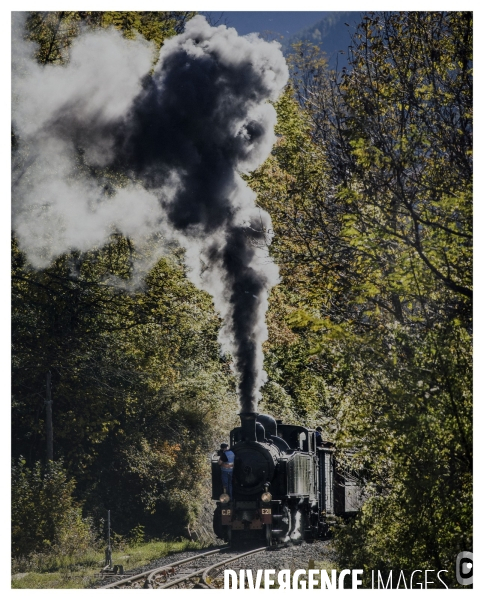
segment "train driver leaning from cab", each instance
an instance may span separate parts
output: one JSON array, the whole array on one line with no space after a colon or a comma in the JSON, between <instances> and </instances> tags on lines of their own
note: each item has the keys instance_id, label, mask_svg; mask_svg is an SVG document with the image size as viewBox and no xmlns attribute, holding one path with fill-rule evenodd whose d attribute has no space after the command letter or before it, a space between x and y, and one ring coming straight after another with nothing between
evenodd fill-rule
<instances>
[{"instance_id":1,"label":"train driver leaning from cab","mask_svg":"<svg viewBox=\"0 0 484 600\"><path fill-rule=\"evenodd\" d=\"M316 426L316 435L315 433L316 439L316 446L318 447L322 447L324 446L322 438L322 429L319 425L317 428Z\"/></svg>"},{"instance_id":2,"label":"train driver leaning from cab","mask_svg":"<svg viewBox=\"0 0 484 600\"><path fill-rule=\"evenodd\" d=\"M219 458L218 463L221 467L221 475L224 492L228 494L232 501L232 482L234 462L235 455L229 448L228 444L222 443L220 447Z\"/></svg>"}]
</instances>

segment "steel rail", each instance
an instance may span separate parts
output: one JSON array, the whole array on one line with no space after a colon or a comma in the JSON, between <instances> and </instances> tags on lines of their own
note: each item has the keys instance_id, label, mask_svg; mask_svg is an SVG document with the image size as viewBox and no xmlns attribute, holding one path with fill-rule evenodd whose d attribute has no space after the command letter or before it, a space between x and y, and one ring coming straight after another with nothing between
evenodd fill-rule
<instances>
[{"instance_id":1,"label":"steel rail","mask_svg":"<svg viewBox=\"0 0 484 600\"><path fill-rule=\"evenodd\" d=\"M204 584L213 589L206 581L206 577L211 570L252 554L266 550L266 547L260 548L236 555L235 557L231 557L213 565L207 567L203 567L199 570L192 573L186 575L178 579L169 581L162 585L157 587L157 589L167 589L173 586L183 582L195 576L202 575L202 580Z\"/></svg>"},{"instance_id":2,"label":"steel rail","mask_svg":"<svg viewBox=\"0 0 484 600\"><path fill-rule=\"evenodd\" d=\"M263 547L258 549L257 549L241 554L237 556L208 567L205 570L202 575L202 579L203 583L209 587L209 588L214 589L207 580L209 572L219 567L229 563L237 560L243 557L263 551L267 550L268 547Z\"/></svg>"},{"instance_id":3,"label":"steel rail","mask_svg":"<svg viewBox=\"0 0 484 600\"><path fill-rule=\"evenodd\" d=\"M187 558L146 571L132 576L127 578L121 579L111 583L105 586L102 586L98 589L105 589L114 588L120 585L124 585L145 578L149 579L151 575L157 572L170 569L185 563L220 552L222 549L217 549L188 558Z\"/></svg>"},{"instance_id":4,"label":"steel rail","mask_svg":"<svg viewBox=\"0 0 484 600\"><path fill-rule=\"evenodd\" d=\"M222 549L217 549L200 555L183 560L185 561L181 561L177 564L181 564L189 562L193 562L201 558L215 554L220 552ZM152 586L153 579L157 574L166 570L166 566L162 566L151 572L147 579L148 588ZM163 585L161 586L157 586L157 589L160 589L166 586Z\"/></svg>"}]
</instances>

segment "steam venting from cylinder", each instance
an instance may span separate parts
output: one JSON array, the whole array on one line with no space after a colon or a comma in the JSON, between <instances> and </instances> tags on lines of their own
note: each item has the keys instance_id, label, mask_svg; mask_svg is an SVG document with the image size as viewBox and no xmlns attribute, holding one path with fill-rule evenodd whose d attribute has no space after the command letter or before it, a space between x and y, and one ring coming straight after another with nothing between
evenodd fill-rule
<instances>
[{"instance_id":1,"label":"steam venting from cylinder","mask_svg":"<svg viewBox=\"0 0 484 600\"><path fill-rule=\"evenodd\" d=\"M190 280L211 295L224 323L219 336L223 350L231 353L243 412L254 412L266 376L263 370L262 342L268 337L265 322L268 292L278 281L278 271L267 252L271 239L271 217L255 205L255 196L239 174L255 169L267 158L274 142L275 110L269 102L276 99L288 80L288 71L278 44L263 41L256 36L239 37L233 28L211 26L199 15L188 22L184 33L166 41L153 70L153 47L143 39L127 40L115 29L84 32L73 42L66 66L38 65L34 59L35 45L24 41L24 13L13 13L13 126L17 144L13 160L13 228L21 248L34 268L46 268L57 256L73 250L84 251L104 245L115 231L127 235L140 250L157 240L157 250L149 256L152 265L174 241L185 248ZM134 280L148 265L134 262ZM114 176L123 184L110 185Z\"/></svg>"}]
</instances>

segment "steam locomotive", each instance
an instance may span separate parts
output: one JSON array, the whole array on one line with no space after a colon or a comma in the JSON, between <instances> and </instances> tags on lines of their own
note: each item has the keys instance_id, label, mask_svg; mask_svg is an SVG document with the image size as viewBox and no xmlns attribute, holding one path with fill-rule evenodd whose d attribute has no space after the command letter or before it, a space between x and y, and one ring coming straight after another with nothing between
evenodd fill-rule
<instances>
[{"instance_id":1,"label":"steam locomotive","mask_svg":"<svg viewBox=\"0 0 484 600\"><path fill-rule=\"evenodd\" d=\"M337 469L333 448L326 444L317 443L316 430L300 426L284 424L268 415L247 412L240 413L241 425L230 432L230 446L234 453L233 491L231 499L222 486L221 473L217 452L212 457L212 499L217 501L213 519L214 531L217 536L232 544L259 539L268 545L295 542L305 539L328 536L331 521L337 516L348 516L356 513L361 505L361 493L356 478L349 473Z\"/></svg>"}]
</instances>

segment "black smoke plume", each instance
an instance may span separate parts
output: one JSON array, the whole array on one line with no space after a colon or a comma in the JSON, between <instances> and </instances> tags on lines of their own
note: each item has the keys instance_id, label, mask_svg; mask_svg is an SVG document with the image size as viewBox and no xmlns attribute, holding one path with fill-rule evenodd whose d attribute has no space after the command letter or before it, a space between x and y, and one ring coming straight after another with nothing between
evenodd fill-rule
<instances>
[{"instance_id":1,"label":"black smoke plume","mask_svg":"<svg viewBox=\"0 0 484 600\"><path fill-rule=\"evenodd\" d=\"M22 18L14 17L13 124L19 143L13 163L13 227L22 248L35 268L44 268L59 254L75 249L83 251L104 244L115 229L141 245L159 231L167 242L175 240L185 248L192 281L211 294L224 322L219 342L233 357L243 412L255 410L264 379L262 345L267 336L265 321L268 292L278 280L278 270L267 254L271 228L269 215L255 206L255 196L239 175L257 167L267 157L274 142L275 111L269 102L277 98L288 79L287 67L277 44L264 42L256 36L239 37L234 29L210 26L200 15L189 21L183 34L166 41L152 73L152 47L143 40L129 41L114 29L83 33L73 44L67 66L37 65L33 59L33 48L21 40ZM130 183L107 196L96 173L106 168L124 175Z\"/></svg>"}]
</instances>

